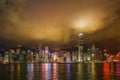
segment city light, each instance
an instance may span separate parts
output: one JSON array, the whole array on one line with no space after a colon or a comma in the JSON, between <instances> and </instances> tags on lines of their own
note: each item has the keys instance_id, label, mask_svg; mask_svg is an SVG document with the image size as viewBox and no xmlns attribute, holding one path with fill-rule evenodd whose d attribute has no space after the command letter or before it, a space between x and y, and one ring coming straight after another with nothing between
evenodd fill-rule
<instances>
[{"instance_id":1,"label":"city light","mask_svg":"<svg viewBox=\"0 0 120 80\"><path fill-rule=\"evenodd\" d=\"M120 80L120 0L0 0L0 80Z\"/></svg>"}]
</instances>

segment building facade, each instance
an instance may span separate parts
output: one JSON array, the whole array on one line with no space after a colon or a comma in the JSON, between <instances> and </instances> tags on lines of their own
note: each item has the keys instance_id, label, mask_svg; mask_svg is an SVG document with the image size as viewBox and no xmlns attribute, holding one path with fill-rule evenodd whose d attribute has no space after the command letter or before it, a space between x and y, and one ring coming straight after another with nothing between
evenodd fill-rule
<instances>
[{"instance_id":1,"label":"building facade","mask_svg":"<svg viewBox=\"0 0 120 80\"><path fill-rule=\"evenodd\" d=\"M82 57L83 53L83 47L84 49L83 44L83 33L79 33L78 38L79 36L78 43L78 62L83 61L83 55Z\"/></svg>"}]
</instances>

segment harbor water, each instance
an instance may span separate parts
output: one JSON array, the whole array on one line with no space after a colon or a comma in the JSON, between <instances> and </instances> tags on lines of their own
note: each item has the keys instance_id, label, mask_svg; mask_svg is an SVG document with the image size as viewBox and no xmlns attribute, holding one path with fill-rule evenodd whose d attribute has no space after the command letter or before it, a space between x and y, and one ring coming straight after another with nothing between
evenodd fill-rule
<instances>
[{"instance_id":1,"label":"harbor water","mask_svg":"<svg viewBox=\"0 0 120 80\"><path fill-rule=\"evenodd\" d=\"M120 63L112 62L96 63L92 62L90 63L3 63L5 64L1 63L0 64L0 80L120 80Z\"/></svg>"}]
</instances>

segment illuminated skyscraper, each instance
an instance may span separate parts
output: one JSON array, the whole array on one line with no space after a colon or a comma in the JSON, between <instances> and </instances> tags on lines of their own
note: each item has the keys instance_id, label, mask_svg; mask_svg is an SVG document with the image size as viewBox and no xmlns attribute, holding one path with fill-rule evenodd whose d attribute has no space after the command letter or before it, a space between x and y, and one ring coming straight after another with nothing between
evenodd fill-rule
<instances>
[{"instance_id":1,"label":"illuminated skyscraper","mask_svg":"<svg viewBox=\"0 0 120 80\"><path fill-rule=\"evenodd\" d=\"M47 45L45 48L45 62L48 62L49 50Z\"/></svg>"},{"instance_id":2,"label":"illuminated skyscraper","mask_svg":"<svg viewBox=\"0 0 120 80\"><path fill-rule=\"evenodd\" d=\"M39 59L40 61L44 61L44 50L42 49L42 45L40 43L38 48L39 50Z\"/></svg>"},{"instance_id":3,"label":"illuminated skyscraper","mask_svg":"<svg viewBox=\"0 0 120 80\"><path fill-rule=\"evenodd\" d=\"M78 46L78 62L83 61L82 55L83 49L83 33L79 33Z\"/></svg>"}]
</instances>

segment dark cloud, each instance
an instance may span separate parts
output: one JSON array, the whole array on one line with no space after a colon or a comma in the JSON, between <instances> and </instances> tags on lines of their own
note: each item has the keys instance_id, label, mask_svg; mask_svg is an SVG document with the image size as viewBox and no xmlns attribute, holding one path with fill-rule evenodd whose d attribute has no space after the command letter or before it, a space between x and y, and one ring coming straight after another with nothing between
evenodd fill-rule
<instances>
[{"instance_id":1,"label":"dark cloud","mask_svg":"<svg viewBox=\"0 0 120 80\"><path fill-rule=\"evenodd\" d=\"M72 46L77 44L77 36L79 32L83 32L85 35L85 43L94 43L100 47L104 46L109 47L119 47L120 43L119 28L120 30L120 8L119 3L120 5L120 0L74 0L76 1L70 0L63 0L61 1L51 0L5 0L0 0L0 31L1 43L4 42L11 41L16 42L16 43L20 41L26 44L37 42L36 44L41 42L46 43L50 45L59 45L63 46L65 45Z\"/></svg>"},{"instance_id":2,"label":"dark cloud","mask_svg":"<svg viewBox=\"0 0 120 80\"><path fill-rule=\"evenodd\" d=\"M103 29L97 31L93 34L87 36L89 40L91 40L92 43L97 43L95 44L104 48L117 49L115 48L119 49L120 48L119 44L120 46L120 37L119 33L120 27L120 8L118 8L114 13L112 16L108 17L105 19L104 20L105 24Z\"/></svg>"}]
</instances>

